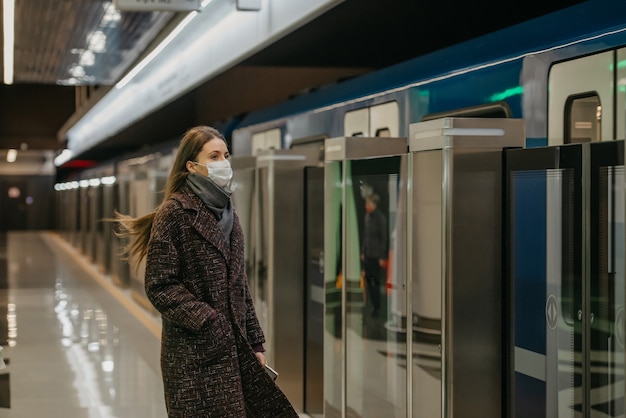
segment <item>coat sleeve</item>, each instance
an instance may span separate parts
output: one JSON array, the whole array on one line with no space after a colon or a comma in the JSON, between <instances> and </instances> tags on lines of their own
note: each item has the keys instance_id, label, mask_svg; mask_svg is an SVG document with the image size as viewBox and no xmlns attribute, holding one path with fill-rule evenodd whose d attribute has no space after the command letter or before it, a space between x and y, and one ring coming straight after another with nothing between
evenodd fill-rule
<instances>
[{"instance_id":1,"label":"coat sleeve","mask_svg":"<svg viewBox=\"0 0 626 418\"><path fill-rule=\"evenodd\" d=\"M172 201L168 201L156 215L153 224L146 262L145 283L146 296L161 315L166 319L177 325L194 331L198 331L209 324L218 314L210 305L197 299L183 284L180 277L181 257L180 253L184 240L184 223L180 221L185 215L181 207Z\"/></svg>"}]
</instances>

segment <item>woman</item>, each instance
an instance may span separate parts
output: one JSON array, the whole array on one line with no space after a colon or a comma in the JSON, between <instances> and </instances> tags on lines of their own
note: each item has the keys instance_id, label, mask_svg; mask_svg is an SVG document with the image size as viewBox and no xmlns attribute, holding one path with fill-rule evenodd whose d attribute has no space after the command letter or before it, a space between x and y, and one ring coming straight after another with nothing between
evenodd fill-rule
<instances>
[{"instance_id":1,"label":"woman","mask_svg":"<svg viewBox=\"0 0 626 418\"><path fill-rule=\"evenodd\" d=\"M232 206L229 186L232 175L226 141L218 131L208 126L198 126L187 131L182 139L166 185L164 200L154 212L138 218L117 214L117 220L122 227L120 235L131 238L125 252L135 265L146 256L145 289L147 297L162 316L161 366L168 417L200 418L205 417L261 417L272 418L299 417L285 396L265 371L264 338L249 292L244 263L244 238L238 218Z\"/></svg>"}]
</instances>

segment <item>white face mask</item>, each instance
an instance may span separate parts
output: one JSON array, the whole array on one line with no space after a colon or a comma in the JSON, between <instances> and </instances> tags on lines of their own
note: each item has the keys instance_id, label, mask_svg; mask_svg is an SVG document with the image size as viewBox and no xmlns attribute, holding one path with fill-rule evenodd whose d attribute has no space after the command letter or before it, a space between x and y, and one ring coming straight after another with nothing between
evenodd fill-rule
<instances>
[{"instance_id":1,"label":"white face mask","mask_svg":"<svg viewBox=\"0 0 626 418\"><path fill-rule=\"evenodd\" d=\"M208 172L208 177L216 184L221 187L226 187L229 183L233 176L233 172L229 160L223 160L219 161L208 162L206 165Z\"/></svg>"}]
</instances>

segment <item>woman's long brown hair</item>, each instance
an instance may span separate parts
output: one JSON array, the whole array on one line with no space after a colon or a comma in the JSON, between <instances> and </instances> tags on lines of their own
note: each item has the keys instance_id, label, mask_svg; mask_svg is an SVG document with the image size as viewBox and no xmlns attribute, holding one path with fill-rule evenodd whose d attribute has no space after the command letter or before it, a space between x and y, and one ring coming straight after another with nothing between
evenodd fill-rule
<instances>
[{"instance_id":1,"label":"woman's long brown hair","mask_svg":"<svg viewBox=\"0 0 626 418\"><path fill-rule=\"evenodd\" d=\"M115 233L119 237L128 239L128 243L122 248L122 256L137 270L141 261L147 254L151 230L154 218L161 205L174 193L183 186L189 173L186 167L187 161L195 161L199 152L206 143L214 138L218 138L226 142L224 136L214 128L207 126L198 126L189 129L182 138L172 167L167 180L163 200L155 210L143 216L135 217L115 211L115 217L111 220L118 224L119 228Z\"/></svg>"}]
</instances>

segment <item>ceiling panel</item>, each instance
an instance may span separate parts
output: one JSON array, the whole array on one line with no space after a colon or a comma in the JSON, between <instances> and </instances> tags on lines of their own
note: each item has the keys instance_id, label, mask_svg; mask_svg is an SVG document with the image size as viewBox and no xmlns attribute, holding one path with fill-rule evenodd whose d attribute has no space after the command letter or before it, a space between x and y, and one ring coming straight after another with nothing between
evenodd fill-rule
<instances>
[{"instance_id":1,"label":"ceiling panel","mask_svg":"<svg viewBox=\"0 0 626 418\"><path fill-rule=\"evenodd\" d=\"M119 12L110 1L81 0L19 0L15 5L14 82L70 85L113 85L175 15L171 12Z\"/></svg>"}]
</instances>

